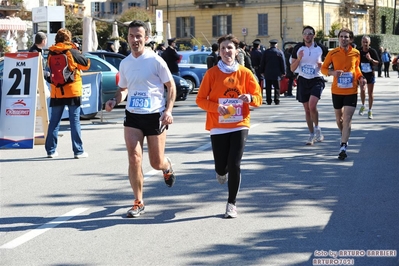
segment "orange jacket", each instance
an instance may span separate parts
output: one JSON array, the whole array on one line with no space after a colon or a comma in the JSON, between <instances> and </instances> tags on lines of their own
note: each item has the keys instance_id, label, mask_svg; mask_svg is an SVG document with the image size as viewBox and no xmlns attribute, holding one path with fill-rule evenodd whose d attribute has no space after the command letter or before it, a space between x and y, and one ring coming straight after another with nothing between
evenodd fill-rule
<instances>
[{"instance_id":1,"label":"orange jacket","mask_svg":"<svg viewBox=\"0 0 399 266\"><path fill-rule=\"evenodd\" d=\"M82 96L82 85L81 70L88 70L90 66L90 60L84 57L76 48L72 43L66 42L64 43L57 43L49 48L50 51L55 52L55 51L60 52L67 50L70 50L72 56L68 56L68 63L70 70L75 72L74 77L74 81L70 83L63 85L62 88L58 87L51 83L51 98L73 98ZM50 53L46 62L49 62L51 57Z\"/></svg>"},{"instance_id":2,"label":"orange jacket","mask_svg":"<svg viewBox=\"0 0 399 266\"><path fill-rule=\"evenodd\" d=\"M215 128L223 128L250 127L250 114L249 105L254 106L260 106L262 103L262 96L260 87L252 72L244 66L240 65L238 71L228 74L221 72L217 66L208 69L201 83L196 100L197 105L204 110L207 111L206 122L205 126L207 131ZM243 120L239 122L227 123L219 123L219 115L218 110L220 98L237 98L242 94L250 94L252 97L252 102L248 103L243 103L242 112Z\"/></svg>"},{"instance_id":3,"label":"orange jacket","mask_svg":"<svg viewBox=\"0 0 399 266\"><path fill-rule=\"evenodd\" d=\"M353 77L353 82L351 88L342 88L338 87L338 80L334 75L334 77L331 89L332 94L343 95L348 95L357 94L358 90L358 82L362 74L360 68L360 52L356 49L352 48L352 46L349 46L348 51L340 47L335 48L328 53L325 59L321 68L321 72L328 77L328 71L331 65L334 70L341 70L352 73Z\"/></svg>"}]
</instances>

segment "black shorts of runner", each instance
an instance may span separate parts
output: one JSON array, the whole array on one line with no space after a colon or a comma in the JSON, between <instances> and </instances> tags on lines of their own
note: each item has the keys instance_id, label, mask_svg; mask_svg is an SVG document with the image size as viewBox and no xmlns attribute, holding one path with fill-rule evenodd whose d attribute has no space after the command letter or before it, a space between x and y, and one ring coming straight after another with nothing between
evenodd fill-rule
<instances>
[{"instance_id":1,"label":"black shorts of runner","mask_svg":"<svg viewBox=\"0 0 399 266\"><path fill-rule=\"evenodd\" d=\"M322 77L318 77L311 79L307 79L303 77L299 76L297 82L297 98L299 102L304 103L308 102L310 98L311 94L319 99L321 98L322 91L324 90L325 86L325 82L323 78Z\"/></svg>"},{"instance_id":2,"label":"black shorts of runner","mask_svg":"<svg viewBox=\"0 0 399 266\"><path fill-rule=\"evenodd\" d=\"M143 114L137 114L128 112L130 111L125 110L125 115L124 126L139 129L142 131L144 136L159 135L166 129L168 129L168 126L162 126L159 119L161 117L162 113Z\"/></svg>"},{"instance_id":3,"label":"black shorts of runner","mask_svg":"<svg viewBox=\"0 0 399 266\"><path fill-rule=\"evenodd\" d=\"M358 94L346 95L342 95L332 94L332 100L334 108L335 109L343 109L341 108L345 106L349 106L356 107L357 105Z\"/></svg>"},{"instance_id":4,"label":"black shorts of runner","mask_svg":"<svg viewBox=\"0 0 399 266\"><path fill-rule=\"evenodd\" d=\"M362 71L363 76L366 78L367 82L367 84L374 84L375 82L375 77L374 73L363 73Z\"/></svg>"}]
</instances>

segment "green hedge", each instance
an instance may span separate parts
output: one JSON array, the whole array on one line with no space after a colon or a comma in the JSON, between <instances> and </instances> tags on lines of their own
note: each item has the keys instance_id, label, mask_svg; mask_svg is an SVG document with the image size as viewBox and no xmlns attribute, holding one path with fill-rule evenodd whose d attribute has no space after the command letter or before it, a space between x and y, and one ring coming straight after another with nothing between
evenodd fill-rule
<instances>
[{"instance_id":1,"label":"green hedge","mask_svg":"<svg viewBox=\"0 0 399 266\"><path fill-rule=\"evenodd\" d=\"M369 36L371 40L371 44L370 46L378 51L379 47L381 46L388 49L388 51L392 54L399 54L399 35L385 34L371 34L367 36ZM363 36L364 35L358 35L354 37L354 42L357 46L359 49L361 46L361 40Z\"/></svg>"}]
</instances>

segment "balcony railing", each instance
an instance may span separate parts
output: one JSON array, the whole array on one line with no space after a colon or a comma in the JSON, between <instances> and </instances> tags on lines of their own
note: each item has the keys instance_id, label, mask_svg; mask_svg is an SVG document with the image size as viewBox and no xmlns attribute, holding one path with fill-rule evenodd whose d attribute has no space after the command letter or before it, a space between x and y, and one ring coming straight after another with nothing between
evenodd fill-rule
<instances>
[{"instance_id":1,"label":"balcony railing","mask_svg":"<svg viewBox=\"0 0 399 266\"><path fill-rule=\"evenodd\" d=\"M194 0L194 5L196 5L202 7L208 7L210 8L217 5L217 6L221 6L221 5L225 6L229 6L233 7L236 6L243 6L241 5L245 4L245 0Z\"/></svg>"}]
</instances>

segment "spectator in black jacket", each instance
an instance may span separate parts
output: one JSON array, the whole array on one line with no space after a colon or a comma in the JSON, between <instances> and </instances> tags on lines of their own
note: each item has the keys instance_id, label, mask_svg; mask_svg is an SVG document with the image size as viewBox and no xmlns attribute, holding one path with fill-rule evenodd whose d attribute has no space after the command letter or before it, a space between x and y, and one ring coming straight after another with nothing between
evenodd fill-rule
<instances>
[{"instance_id":1,"label":"spectator in black jacket","mask_svg":"<svg viewBox=\"0 0 399 266\"><path fill-rule=\"evenodd\" d=\"M35 42L29 50L29 52L38 52L42 53L42 49L46 46L47 42L47 37L45 33L41 32L37 32L35 36Z\"/></svg>"},{"instance_id":2,"label":"spectator in black jacket","mask_svg":"<svg viewBox=\"0 0 399 266\"><path fill-rule=\"evenodd\" d=\"M273 85L274 89L274 102L277 106L280 102L280 92L279 81L285 74L286 69L285 64L284 55L282 51L277 48L277 39L273 39L269 41L270 45L270 48L266 50L262 56L260 67L260 71L265 80L266 84L266 101L268 105L271 105L272 101L271 93Z\"/></svg>"},{"instance_id":3,"label":"spectator in black jacket","mask_svg":"<svg viewBox=\"0 0 399 266\"><path fill-rule=\"evenodd\" d=\"M218 44L217 43L213 43L215 44L212 44L212 53L208 55L207 60L207 69L209 69L214 66L217 65L218 61L218 56L217 52L219 48Z\"/></svg>"},{"instance_id":4,"label":"spectator in black jacket","mask_svg":"<svg viewBox=\"0 0 399 266\"><path fill-rule=\"evenodd\" d=\"M165 61L166 62L171 73L174 75L180 76L179 67L178 68L178 63L180 59L180 55L177 53L176 48L176 41L175 43L176 38L166 40L168 41L168 47L163 51L161 56Z\"/></svg>"}]
</instances>

